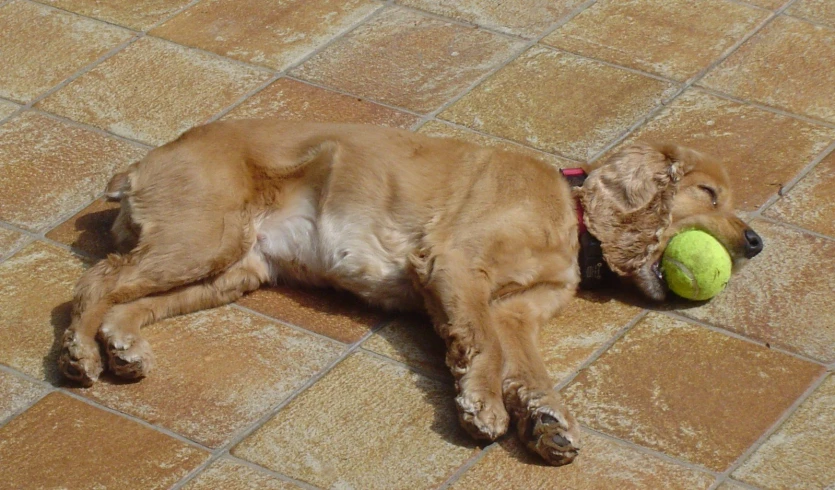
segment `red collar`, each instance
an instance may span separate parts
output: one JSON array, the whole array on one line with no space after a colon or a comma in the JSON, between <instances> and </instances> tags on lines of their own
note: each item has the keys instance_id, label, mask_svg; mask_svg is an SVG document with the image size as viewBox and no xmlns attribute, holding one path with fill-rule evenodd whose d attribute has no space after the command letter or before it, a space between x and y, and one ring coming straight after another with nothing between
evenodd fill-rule
<instances>
[{"instance_id":1,"label":"red collar","mask_svg":"<svg viewBox=\"0 0 835 490\"><path fill-rule=\"evenodd\" d=\"M578 223L578 235L580 247L578 262L581 275L580 287L584 289L594 289L602 286L610 272L603 258L601 243L588 231L584 221L584 210L579 197L575 201L575 206ZM587 175L583 168L568 168L559 170L571 187L582 187Z\"/></svg>"},{"instance_id":2,"label":"red collar","mask_svg":"<svg viewBox=\"0 0 835 490\"><path fill-rule=\"evenodd\" d=\"M560 172L567 181L571 187L581 187L587 176L585 169L579 168L572 168L560 169ZM575 205L578 222L578 235L582 236L587 230L584 220L584 210L581 202L578 197L575 201Z\"/></svg>"}]
</instances>

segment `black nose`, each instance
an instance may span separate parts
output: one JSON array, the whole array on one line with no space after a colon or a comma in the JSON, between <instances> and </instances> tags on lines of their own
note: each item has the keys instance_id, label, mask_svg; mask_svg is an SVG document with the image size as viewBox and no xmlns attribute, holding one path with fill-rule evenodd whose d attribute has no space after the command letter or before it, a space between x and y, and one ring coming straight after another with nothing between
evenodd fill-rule
<instances>
[{"instance_id":1,"label":"black nose","mask_svg":"<svg viewBox=\"0 0 835 490\"><path fill-rule=\"evenodd\" d=\"M761 252L763 248L763 241L759 235L751 229L744 230L744 237L746 241L745 248L745 255L747 258L751 258L755 256Z\"/></svg>"}]
</instances>

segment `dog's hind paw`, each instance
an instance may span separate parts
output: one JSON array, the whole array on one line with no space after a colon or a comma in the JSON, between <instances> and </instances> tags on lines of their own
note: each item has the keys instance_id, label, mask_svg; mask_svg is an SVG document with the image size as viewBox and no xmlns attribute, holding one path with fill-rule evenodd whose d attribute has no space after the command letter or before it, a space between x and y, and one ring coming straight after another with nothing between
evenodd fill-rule
<instances>
[{"instance_id":1,"label":"dog's hind paw","mask_svg":"<svg viewBox=\"0 0 835 490\"><path fill-rule=\"evenodd\" d=\"M112 373L123 379L138 379L146 377L152 370L155 365L155 359L149 343L141 337L116 334L105 338L109 369Z\"/></svg>"},{"instance_id":2,"label":"dog's hind paw","mask_svg":"<svg viewBox=\"0 0 835 490\"><path fill-rule=\"evenodd\" d=\"M568 427L569 421L560 421L560 417L546 407L541 407L519 423L519 436L529 449L538 454L550 464L556 466L561 466L571 463L579 453L580 443L576 427Z\"/></svg>"},{"instance_id":3,"label":"dog's hind paw","mask_svg":"<svg viewBox=\"0 0 835 490\"><path fill-rule=\"evenodd\" d=\"M494 399L470 396L462 394L455 398L462 427L474 438L479 439L495 440L507 431L510 419L501 398Z\"/></svg>"}]
</instances>

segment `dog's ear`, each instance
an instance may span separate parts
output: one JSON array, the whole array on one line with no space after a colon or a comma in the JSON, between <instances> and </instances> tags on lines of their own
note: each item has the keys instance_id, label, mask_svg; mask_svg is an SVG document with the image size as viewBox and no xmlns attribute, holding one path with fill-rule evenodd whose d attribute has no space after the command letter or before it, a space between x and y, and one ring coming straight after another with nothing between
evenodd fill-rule
<instances>
[{"instance_id":1,"label":"dog's ear","mask_svg":"<svg viewBox=\"0 0 835 490\"><path fill-rule=\"evenodd\" d=\"M585 212L585 221L589 231L601 241L604 258L612 270L622 276L628 276L636 273L655 255L664 231L670 224L673 201L681 178L692 168L694 159L688 158L690 150L671 145L636 144L623 149L590 173L582 188L578 190Z\"/></svg>"}]
</instances>

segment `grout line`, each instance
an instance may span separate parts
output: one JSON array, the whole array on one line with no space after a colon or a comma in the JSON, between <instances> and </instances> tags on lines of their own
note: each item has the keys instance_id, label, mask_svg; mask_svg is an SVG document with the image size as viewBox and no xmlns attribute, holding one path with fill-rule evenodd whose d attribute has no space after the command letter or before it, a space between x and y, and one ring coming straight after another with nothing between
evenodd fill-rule
<instances>
[{"instance_id":1,"label":"grout line","mask_svg":"<svg viewBox=\"0 0 835 490\"><path fill-rule=\"evenodd\" d=\"M780 416L754 443L733 462L729 468L722 473L720 477L709 490L714 490L725 481L754 453L773 435L822 384L830 373L824 372L815 380L810 385Z\"/></svg>"},{"instance_id":2,"label":"grout line","mask_svg":"<svg viewBox=\"0 0 835 490\"><path fill-rule=\"evenodd\" d=\"M767 105L759 102L746 100L717 90L712 88L697 84L694 84L692 88L720 98L746 105L768 112L798 120L808 123L833 129L835 129L835 123L818 119L800 114L792 113L777 107Z\"/></svg>"},{"instance_id":3,"label":"grout line","mask_svg":"<svg viewBox=\"0 0 835 490\"><path fill-rule=\"evenodd\" d=\"M711 475L716 478L721 477L722 473L671 455L666 453L643 446L639 444L616 437L583 424L581 424L582 430L613 442L619 445L627 447L643 454L649 455L676 465L685 467L692 470Z\"/></svg>"},{"instance_id":4,"label":"grout line","mask_svg":"<svg viewBox=\"0 0 835 490\"><path fill-rule=\"evenodd\" d=\"M438 108L424 116L423 120L416 124L412 130L416 130L467 95L479 85L510 64L515 61L528 50L554 31L571 20L588 7L597 2L597 0L587 0L553 24L544 30L541 35L526 42L516 51L512 51L508 58L503 62L499 63L476 80L471 84L456 95L449 99Z\"/></svg>"},{"instance_id":5,"label":"grout line","mask_svg":"<svg viewBox=\"0 0 835 490\"><path fill-rule=\"evenodd\" d=\"M229 304L229 306L236 309L258 317L287 327L298 332L307 334L324 341L345 348L349 347L351 344L329 337L325 335L305 328L290 322L262 313L258 311L234 302ZM376 324L371 330L375 331Z\"/></svg>"},{"instance_id":6,"label":"grout line","mask_svg":"<svg viewBox=\"0 0 835 490\"><path fill-rule=\"evenodd\" d=\"M267 411L254 422L229 438L227 442L212 452L211 456L204 462L196 467L171 488L171 490L178 490L194 478L213 462L230 453L232 448L267 423L280 411L317 382L329 373L339 364L355 352L363 341L375 333L372 329L356 342L346 347L344 351L326 365L320 371L309 378L298 388L285 397L278 405Z\"/></svg>"},{"instance_id":7,"label":"grout line","mask_svg":"<svg viewBox=\"0 0 835 490\"><path fill-rule=\"evenodd\" d=\"M228 454L216 460L227 460L250 468L257 471L306 489L313 490L321 490L320 488L309 483L299 480L293 478L265 467L253 462Z\"/></svg>"},{"instance_id":8,"label":"grout line","mask_svg":"<svg viewBox=\"0 0 835 490\"><path fill-rule=\"evenodd\" d=\"M588 60L614 68L641 76L654 79L663 82L678 86L683 85L686 81L678 80L661 75L636 68L617 64L610 61L592 56L579 53L562 48L546 44L538 44L537 46L547 50L559 53L563 53Z\"/></svg>"},{"instance_id":9,"label":"grout line","mask_svg":"<svg viewBox=\"0 0 835 490\"><path fill-rule=\"evenodd\" d=\"M835 139L829 145L814 158L787 183L783 184L779 190L767 199L765 203L748 216L750 218L758 218L763 217L763 213L781 198L787 194L822 161L835 151Z\"/></svg>"},{"instance_id":10,"label":"grout line","mask_svg":"<svg viewBox=\"0 0 835 490\"><path fill-rule=\"evenodd\" d=\"M807 18L794 14L787 13L783 12L781 16L808 23L817 27L823 28L828 31L835 31L835 27L831 25L826 24L819 21Z\"/></svg>"},{"instance_id":11,"label":"grout line","mask_svg":"<svg viewBox=\"0 0 835 490\"><path fill-rule=\"evenodd\" d=\"M74 126L114 139L137 146L149 151L156 147L150 144L124 136L119 135L89 124L81 122L56 114L36 108L32 108L28 111L42 115L69 125Z\"/></svg>"},{"instance_id":12,"label":"grout line","mask_svg":"<svg viewBox=\"0 0 835 490\"><path fill-rule=\"evenodd\" d=\"M624 132L613 140L589 160L590 163L597 160L621 143L647 122L656 116L679 96L688 89L692 87L704 77L708 73L723 62L745 43L761 31L767 25L775 19L784 8L788 7L788 3L779 10L770 14L737 42L732 45L721 55L695 75L686 81L680 86L679 90L668 99L654 108L636 123L631 126Z\"/></svg>"},{"instance_id":13,"label":"grout line","mask_svg":"<svg viewBox=\"0 0 835 490\"><path fill-rule=\"evenodd\" d=\"M413 373L432 380L444 383L451 387L453 386L453 381L452 376L448 377L427 371L420 368L375 352L361 347L359 351L386 363L403 368Z\"/></svg>"},{"instance_id":14,"label":"grout line","mask_svg":"<svg viewBox=\"0 0 835 490\"><path fill-rule=\"evenodd\" d=\"M531 41L535 37L525 37L520 35L502 31L492 27L479 24L461 19L457 19L453 17L449 17L413 6L399 3L395 3L394 7L404 10L410 11L424 17L432 18L443 22L485 32L506 38L527 43Z\"/></svg>"},{"instance_id":15,"label":"grout line","mask_svg":"<svg viewBox=\"0 0 835 490\"><path fill-rule=\"evenodd\" d=\"M554 386L555 391L559 392L574 380L579 374L579 373L587 368L598 359L639 322L648 315L649 311L645 309L638 313L621 328L608 340L591 354L580 366Z\"/></svg>"},{"instance_id":16,"label":"grout line","mask_svg":"<svg viewBox=\"0 0 835 490\"><path fill-rule=\"evenodd\" d=\"M171 20L179 15L183 12L191 8L202 1L200 0L193 0L180 8L175 10L171 13L163 18L163 19L152 25L142 32L148 32L159 27L163 24Z\"/></svg>"},{"instance_id":17,"label":"grout line","mask_svg":"<svg viewBox=\"0 0 835 490\"><path fill-rule=\"evenodd\" d=\"M0 429L1 429L15 418L25 412L49 394L51 393L51 390L45 390L32 400L11 413L6 417L0 420ZM0 363L0 372L3 372L17 379L21 379L31 384L35 384L41 388L44 387L39 383L34 383L30 380L22 376L15 369Z\"/></svg>"},{"instance_id":18,"label":"grout line","mask_svg":"<svg viewBox=\"0 0 835 490\"><path fill-rule=\"evenodd\" d=\"M114 22L97 18L61 7L49 3L45 0L29 0L25 3L33 4L51 11L69 15L86 20L104 24L124 30L130 31L135 34L141 34L141 31L136 30L126 26L115 23Z\"/></svg>"},{"instance_id":19,"label":"grout line","mask_svg":"<svg viewBox=\"0 0 835 490\"><path fill-rule=\"evenodd\" d=\"M751 338L733 331L725 329L675 311L658 311L657 313L664 315L670 318L696 326L703 327L707 329L760 347L764 347L770 350L825 368L826 366L823 362L807 356L789 350L781 347L772 345L768 342Z\"/></svg>"},{"instance_id":20,"label":"grout line","mask_svg":"<svg viewBox=\"0 0 835 490\"><path fill-rule=\"evenodd\" d=\"M212 450L206 446L183 436L163 427L153 424L133 415L111 408L101 403L78 394L64 387L58 387L54 386L48 382L31 376L6 365L0 364L0 370L14 375L20 378L31 382L47 389L47 391L42 398L52 393L60 393L98 409L129 420L138 424L146 428L166 435L195 448L211 453Z\"/></svg>"},{"instance_id":21,"label":"grout line","mask_svg":"<svg viewBox=\"0 0 835 490\"><path fill-rule=\"evenodd\" d=\"M446 490L457 481L468 471L485 457L490 452L496 450L495 448L499 446L499 442L494 442L478 451L460 466L443 482L437 487L437 490ZM518 437L514 434L512 434L513 437Z\"/></svg>"},{"instance_id":22,"label":"grout line","mask_svg":"<svg viewBox=\"0 0 835 490\"><path fill-rule=\"evenodd\" d=\"M757 216L756 219L764 221L790 229L799 233L810 235L815 237L829 241L835 241L835 237L823 234L789 223L776 219L766 216Z\"/></svg>"}]
</instances>

